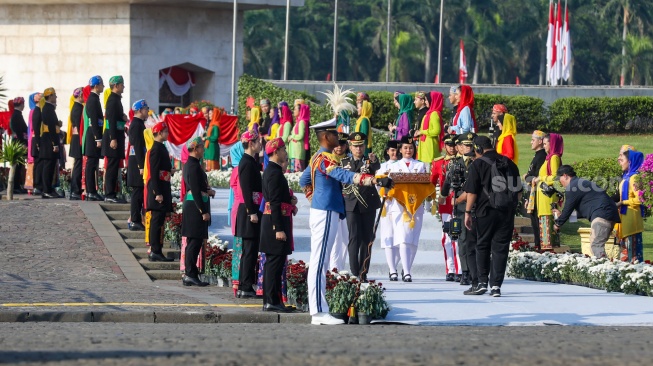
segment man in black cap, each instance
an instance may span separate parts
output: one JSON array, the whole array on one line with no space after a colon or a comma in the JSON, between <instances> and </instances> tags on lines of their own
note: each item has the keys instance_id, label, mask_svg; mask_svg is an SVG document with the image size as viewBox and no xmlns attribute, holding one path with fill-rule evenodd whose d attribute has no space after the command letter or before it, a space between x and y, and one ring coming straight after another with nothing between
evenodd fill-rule
<instances>
[{"instance_id":1,"label":"man in black cap","mask_svg":"<svg viewBox=\"0 0 653 366\"><path fill-rule=\"evenodd\" d=\"M364 263L369 253L368 244L373 240L373 228L376 211L380 206L380 200L376 187L345 184L343 188L343 195L345 199L346 218L349 235L348 249L351 274L358 277L365 282L369 268L364 268ZM365 134L358 132L354 132L349 137L350 148L352 155L341 160L341 166L345 169L355 173L375 175L380 166L379 161L372 152L367 160L364 156L367 139Z\"/></svg>"},{"instance_id":2,"label":"man in black cap","mask_svg":"<svg viewBox=\"0 0 653 366\"><path fill-rule=\"evenodd\" d=\"M111 93L108 98L106 104L106 119L109 125L104 132L102 139L102 154L107 160L107 168L105 174L105 201L116 203L120 202L124 204L124 200L118 200L116 196L117 183L121 160L125 158L125 125L129 118L125 115L121 101L125 86L123 76L115 76L110 79Z\"/></svg>"},{"instance_id":3,"label":"man in black cap","mask_svg":"<svg viewBox=\"0 0 653 366\"><path fill-rule=\"evenodd\" d=\"M471 164L464 187L466 194L465 225L468 230L472 230L474 220L477 232L477 243L468 247L468 263L471 277L472 287L464 292L465 295L481 295L488 291L488 279L490 272L490 263L492 267L491 296L496 297L501 296L500 288L504 279L510 244L514 227L514 219L516 207L518 203L522 188L518 167L509 159L498 154L492 147L491 140L484 136L474 138L474 149L477 157Z\"/></svg>"},{"instance_id":4,"label":"man in black cap","mask_svg":"<svg viewBox=\"0 0 653 366\"><path fill-rule=\"evenodd\" d=\"M89 84L91 88L91 92L88 97L84 111L86 117L89 121L89 126L85 127L83 146L83 155L87 157L85 169L85 183L86 199L90 201L103 201L104 197L98 194L97 187L97 177L99 160L102 156L101 152L102 138L102 127L104 123L104 118L101 107L100 96L104 89L103 79L99 76L95 76L90 79Z\"/></svg>"},{"instance_id":5,"label":"man in black cap","mask_svg":"<svg viewBox=\"0 0 653 366\"><path fill-rule=\"evenodd\" d=\"M590 238L593 255L598 258L605 256L605 244L613 230L614 224L620 222L620 217L619 212L615 203L607 194L603 189L593 182L577 177L573 168L568 165L563 165L558 169L556 179L559 179L562 186L565 187L565 202L562 214L557 210L552 211L560 216L555 221L554 229L557 233L560 228L568 219L573 211L576 210L579 218L587 218L591 224Z\"/></svg>"}]
</instances>

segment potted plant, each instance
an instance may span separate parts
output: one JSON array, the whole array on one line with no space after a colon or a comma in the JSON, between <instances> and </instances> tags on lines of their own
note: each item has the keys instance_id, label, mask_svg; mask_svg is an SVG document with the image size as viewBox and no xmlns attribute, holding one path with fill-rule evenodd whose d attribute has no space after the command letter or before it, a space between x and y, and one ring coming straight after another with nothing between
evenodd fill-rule
<instances>
[{"instance_id":1,"label":"potted plant","mask_svg":"<svg viewBox=\"0 0 653 366\"><path fill-rule=\"evenodd\" d=\"M17 165L21 164L25 164L27 149L23 144L17 141L12 141L8 138L5 138L2 148L0 151L0 162L8 163L10 167L9 170L7 182L7 200L13 200L14 180Z\"/></svg>"},{"instance_id":2,"label":"potted plant","mask_svg":"<svg viewBox=\"0 0 653 366\"><path fill-rule=\"evenodd\" d=\"M308 267L306 263L301 260L297 262L289 259L287 269L287 274L286 278L288 303L295 306L297 309L305 312L308 311L308 287L307 283Z\"/></svg>"},{"instance_id":3,"label":"potted plant","mask_svg":"<svg viewBox=\"0 0 653 366\"><path fill-rule=\"evenodd\" d=\"M336 283L332 289L327 291L326 295L330 313L335 317L344 320L346 323L348 320L348 310L353 303L355 298L356 288L356 284L351 281L348 278L342 277Z\"/></svg>"},{"instance_id":4,"label":"potted plant","mask_svg":"<svg viewBox=\"0 0 653 366\"><path fill-rule=\"evenodd\" d=\"M206 281L212 284L216 284L220 287L229 287L232 274L232 251L227 249L228 242L224 242L215 236L211 236L208 240L209 245L205 252L206 254L205 273L204 277Z\"/></svg>"},{"instance_id":5,"label":"potted plant","mask_svg":"<svg viewBox=\"0 0 653 366\"><path fill-rule=\"evenodd\" d=\"M170 242L171 248L181 249L181 232L182 214L181 205L173 202L173 210L172 214L165 219L164 230L164 240Z\"/></svg>"},{"instance_id":6,"label":"potted plant","mask_svg":"<svg viewBox=\"0 0 653 366\"><path fill-rule=\"evenodd\" d=\"M356 301L356 308L358 312L358 318L359 324L369 324L372 320L385 318L390 310L389 305L385 299L384 290L381 283L377 283L372 280L368 283L364 283L360 285L360 294Z\"/></svg>"}]
</instances>

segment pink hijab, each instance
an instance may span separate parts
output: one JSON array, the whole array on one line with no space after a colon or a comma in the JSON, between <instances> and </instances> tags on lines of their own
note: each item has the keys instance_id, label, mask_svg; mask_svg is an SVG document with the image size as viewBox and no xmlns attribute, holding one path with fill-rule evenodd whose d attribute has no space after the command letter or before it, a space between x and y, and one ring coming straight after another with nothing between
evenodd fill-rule
<instances>
[{"instance_id":1,"label":"pink hijab","mask_svg":"<svg viewBox=\"0 0 653 366\"><path fill-rule=\"evenodd\" d=\"M306 104L301 104L299 114L297 118L297 122L295 125L294 133L298 133L299 128L299 124L302 120L305 125L304 148L307 152L310 148L310 135L308 130L310 123L310 107Z\"/></svg>"},{"instance_id":2,"label":"pink hijab","mask_svg":"<svg viewBox=\"0 0 653 366\"><path fill-rule=\"evenodd\" d=\"M442 125L442 118L441 114L443 107L443 97L442 93L434 91L430 91L430 97L431 101L428 109L425 115L424 122L425 120L424 129L428 129L429 127L431 114L436 112ZM426 141L426 135L420 135L420 141ZM439 140L442 141L443 133L444 129L441 127L441 135Z\"/></svg>"},{"instance_id":3,"label":"pink hijab","mask_svg":"<svg viewBox=\"0 0 653 366\"><path fill-rule=\"evenodd\" d=\"M546 157L547 167L547 175L552 175L550 164L550 159L555 155L562 159L564 148L564 142L562 136L558 134L554 133L549 133L549 145L550 143L549 153Z\"/></svg>"}]
</instances>

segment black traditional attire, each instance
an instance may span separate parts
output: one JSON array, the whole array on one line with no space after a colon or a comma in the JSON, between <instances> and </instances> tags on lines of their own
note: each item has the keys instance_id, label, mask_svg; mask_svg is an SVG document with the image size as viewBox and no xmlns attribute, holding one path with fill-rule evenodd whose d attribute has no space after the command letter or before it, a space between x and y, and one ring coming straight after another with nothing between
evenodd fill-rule
<instances>
[{"instance_id":1,"label":"black traditional attire","mask_svg":"<svg viewBox=\"0 0 653 366\"><path fill-rule=\"evenodd\" d=\"M146 163L148 166L148 179L145 194L146 210L151 211L151 215L149 235L149 242L153 253L162 255L163 230L166 214L172 212L172 204L171 185L170 181L172 166L167 149L162 142L154 141L152 148L146 153ZM155 199L157 195L163 195L163 200L161 204Z\"/></svg>"},{"instance_id":2,"label":"black traditional attire","mask_svg":"<svg viewBox=\"0 0 653 366\"><path fill-rule=\"evenodd\" d=\"M28 128L23 116L22 111L16 109L13 113L10 120L10 128L12 132L13 137L13 141L17 141L23 144L27 149L28 141L28 135L27 137ZM15 179L15 187L23 188L25 181L25 166L22 164L16 166Z\"/></svg>"},{"instance_id":3,"label":"black traditional attire","mask_svg":"<svg viewBox=\"0 0 653 366\"><path fill-rule=\"evenodd\" d=\"M196 263L204 242L208 237L208 228L210 225L210 221L203 221L202 216L205 212L210 214L210 206L208 192L209 189L207 176L201 166L199 159L189 156L182 173L186 189L183 206L182 227L182 236L187 238L187 244L185 250L185 276L198 279L199 272Z\"/></svg>"},{"instance_id":4,"label":"black traditional attire","mask_svg":"<svg viewBox=\"0 0 653 366\"><path fill-rule=\"evenodd\" d=\"M41 187L43 194L52 194L56 165L59 158L59 153L54 151L54 147L59 147L60 142L58 132L57 134L58 120L54 105L46 102L42 110L42 123L40 128L41 132L40 136L39 157L43 160L42 165Z\"/></svg>"},{"instance_id":5,"label":"black traditional attire","mask_svg":"<svg viewBox=\"0 0 653 366\"><path fill-rule=\"evenodd\" d=\"M236 236L243 238L243 252L241 258L241 263L239 281L239 290L243 291L252 292L253 290L252 286L256 283L256 267L258 257L260 234L260 225L261 213L259 210L262 198L262 180L260 172L260 166L252 156L246 153L242 157L238 167L239 183L241 190L244 203L239 205L236 218ZM251 222L250 217L253 214L257 214L260 222L256 223Z\"/></svg>"},{"instance_id":6,"label":"black traditional attire","mask_svg":"<svg viewBox=\"0 0 653 366\"><path fill-rule=\"evenodd\" d=\"M130 204L130 214L132 224L138 223L142 223L142 214L144 191L144 185L143 176L140 171L145 165L146 146L144 136L145 125L142 119L134 117L130 124L128 133L130 147L127 174L127 185L132 188Z\"/></svg>"},{"instance_id":7,"label":"black traditional attire","mask_svg":"<svg viewBox=\"0 0 653 366\"><path fill-rule=\"evenodd\" d=\"M263 196L266 202L261 222L260 251L266 255L263 276L264 304L283 305L280 295L282 286L281 281L284 265L288 255L292 253L291 246L292 240L292 227L291 216L293 210L289 186L281 166L274 162L270 161L263 174L262 183ZM285 232L287 241L280 241L276 239L276 232Z\"/></svg>"},{"instance_id":8,"label":"black traditional attire","mask_svg":"<svg viewBox=\"0 0 653 366\"><path fill-rule=\"evenodd\" d=\"M125 151L125 136L124 131L126 121L123 120L124 112L121 100L121 95L113 92L109 96L106 103L106 118L108 125L102 137L102 146L101 150L102 154L107 160L107 167L105 173L104 190L106 198L115 198L116 194L118 175L120 167L120 161L124 159ZM110 145L112 140L117 140L117 146L114 150Z\"/></svg>"},{"instance_id":9,"label":"black traditional attire","mask_svg":"<svg viewBox=\"0 0 653 366\"><path fill-rule=\"evenodd\" d=\"M85 108L86 115L90 121L90 130L86 131L84 154L87 158L85 170L85 187L87 194L97 194L97 180L96 176L99 163L99 158L102 157L101 148L97 148L97 142L102 140L102 128L104 121L99 95L92 91L87 100Z\"/></svg>"},{"instance_id":10,"label":"black traditional attire","mask_svg":"<svg viewBox=\"0 0 653 366\"><path fill-rule=\"evenodd\" d=\"M39 189L42 185L42 177L43 163L39 155L40 143L40 132L42 121L42 111L40 107L37 102L37 104L33 111L32 116L32 124L31 149L30 153L34 160L33 173L33 189Z\"/></svg>"},{"instance_id":11,"label":"black traditional attire","mask_svg":"<svg viewBox=\"0 0 653 366\"><path fill-rule=\"evenodd\" d=\"M366 275L369 270L369 264L366 272L362 273L363 265L369 253L369 249L368 245L373 238L373 227L377 209L380 208L380 198L376 188L371 186L359 186L355 184L343 186L343 194L345 201L346 218L349 235L348 249L350 268L352 275L365 279ZM374 175L380 167L378 160L372 164L367 158L356 160L352 157L348 157L341 160L341 164L344 169L356 173L370 174Z\"/></svg>"},{"instance_id":12,"label":"black traditional attire","mask_svg":"<svg viewBox=\"0 0 653 366\"><path fill-rule=\"evenodd\" d=\"M82 113L84 108L83 103L75 102L71 110L70 120L72 124L72 133L69 151L69 156L75 159L71 176L71 195L73 194L81 196L82 192L82 163L83 161L81 140L79 132L81 129L81 124L83 121Z\"/></svg>"}]
</instances>

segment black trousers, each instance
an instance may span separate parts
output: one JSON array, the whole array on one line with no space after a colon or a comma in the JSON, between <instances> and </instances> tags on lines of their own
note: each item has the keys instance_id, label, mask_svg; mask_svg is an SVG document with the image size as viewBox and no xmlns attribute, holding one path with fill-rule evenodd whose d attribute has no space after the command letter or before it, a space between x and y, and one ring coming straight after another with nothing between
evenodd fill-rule
<instances>
[{"instance_id":1,"label":"black trousers","mask_svg":"<svg viewBox=\"0 0 653 366\"><path fill-rule=\"evenodd\" d=\"M536 248L539 249L541 245L540 238L540 228L539 217L537 213L537 208L535 204L533 212L530 214L531 224L533 230L534 238L534 243Z\"/></svg>"},{"instance_id":2,"label":"black trousers","mask_svg":"<svg viewBox=\"0 0 653 366\"><path fill-rule=\"evenodd\" d=\"M25 165L19 164L16 167L14 182L14 189L21 188L23 188L25 183L26 172Z\"/></svg>"},{"instance_id":3,"label":"black trousers","mask_svg":"<svg viewBox=\"0 0 653 366\"><path fill-rule=\"evenodd\" d=\"M35 159L34 157L33 176L33 188L36 189L41 189L42 185L43 162L43 159L36 157Z\"/></svg>"},{"instance_id":4,"label":"black trousers","mask_svg":"<svg viewBox=\"0 0 653 366\"><path fill-rule=\"evenodd\" d=\"M352 275L363 279L369 270L369 263L364 273L361 272L363 268L364 262L369 253L369 247L368 245L372 238L375 215L375 211L363 213L347 211L346 219L349 235L348 251L350 268Z\"/></svg>"},{"instance_id":5,"label":"black trousers","mask_svg":"<svg viewBox=\"0 0 653 366\"><path fill-rule=\"evenodd\" d=\"M280 296L282 284L281 279L285 262L287 256L281 255L266 254L266 260L264 265L263 282L263 288L264 304L281 305L282 303Z\"/></svg>"},{"instance_id":6,"label":"black trousers","mask_svg":"<svg viewBox=\"0 0 653 366\"><path fill-rule=\"evenodd\" d=\"M166 217L166 213L162 211L158 211L152 210L151 213L150 225L149 236L149 241L152 253L162 254L163 234L163 229Z\"/></svg>"},{"instance_id":7,"label":"black trousers","mask_svg":"<svg viewBox=\"0 0 653 366\"><path fill-rule=\"evenodd\" d=\"M115 197L116 195L117 182L118 178L120 158L107 158L107 167L105 172L104 189L105 197Z\"/></svg>"},{"instance_id":8,"label":"black trousers","mask_svg":"<svg viewBox=\"0 0 653 366\"><path fill-rule=\"evenodd\" d=\"M95 157L87 157L87 160L85 172L85 182L86 192L89 194L97 194L97 182L96 178L99 162L99 158Z\"/></svg>"},{"instance_id":9,"label":"black trousers","mask_svg":"<svg viewBox=\"0 0 653 366\"><path fill-rule=\"evenodd\" d=\"M53 186L54 176L57 164L58 157L51 159L42 159L42 165L41 188L43 193L53 193Z\"/></svg>"},{"instance_id":10,"label":"black trousers","mask_svg":"<svg viewBox=\"0 0 653 366\"><path fill-rule=\"evenodd\" d=\"M82 168L83 158L76 158L74 162L73 168L71 174L71 193L78 194L76 195L81 195L82 191Z\"/></svg>"},{"instance_id":11,"label":"black trousers","mask_svg":"<svg viewBox=\"0 0 653 366\"><path fill-rule=\"evenodd\" d=\"M142 211L144 204L144 187L132 187L130 206L130 214L132 223L142 223Z\"/></svg>"},{"instance_id":12,"label":"black trousers","mask_svg":"<svg viewBox=\"0 0 653 366\"><path fill-rule=\"evenodd\" d=\"M462 217L463 221L462 230L458 242L458 256L460 260L461 267L461 271L465 272L468 271L471 273L469 259L469 252L471 247L476 247L477 234L473 223L472 230L467 229L464 224L464 216Z\"/></svg>"},{"instance_id":13,"label":"black trousers","mask_svg":"<svg viewBox=\"0 0 653 366\"><path fill-rule=\"evenodd\" d=\"M198 278L199 274L199 270L197 267L196 263L203 245L204 239L200 238L193 238L187 237L187 244L185 250L185 276L193 278Z\"/></svg>"},{"instance_id":14,"label":"black trousers","mask_svg":"<svg viewBox=\"0 0 653 366\"><path fill-rule=\"evenodd\" d=\"M476 265L478 272L478 283L487 283L491 273L491 281L490 286L501 286L504 280L510 245L511 240L514 227L514 211L507 212L492 209L488 209L487 215L476 219L477 240L476 249Z\"/></svg>"},{"instance_id":15,"label":"black trousers","mask_svg":"<svg viewBox=\"0 0 653 366\"><path fill-rule=\"evenodd\" d=\"M252 286L256 283L257 275L257 265L259 246L259 239L243 239L243 247L240 266L239 281L239 290L251 292L253 290Z\"/></svg>"}]
</instances>

